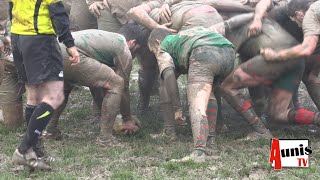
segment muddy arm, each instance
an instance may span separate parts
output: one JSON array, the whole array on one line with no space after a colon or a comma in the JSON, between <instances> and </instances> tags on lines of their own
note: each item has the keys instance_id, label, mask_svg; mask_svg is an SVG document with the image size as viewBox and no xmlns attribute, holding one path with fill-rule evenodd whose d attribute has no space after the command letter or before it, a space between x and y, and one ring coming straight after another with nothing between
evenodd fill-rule
<instances>
[{"instance_id":1,"label":"muddy arm","mask_svg":"<svg viewBox=\"0 0 320 180\"><path fill-rule=\"evenodd\" d=\"M251 21L254 15L252 14L254 13L246 13L248 14L243 14L235 16L225 21L226 26L225 28L227 29L225 29L227 33L233 30L238 27L243 25L246 24Z\"/></svg>"},{"instance_id":2,"label":"muddy arm","mask_svg":"<svg viewBox=\"0 0 320 180\"><path fill-rule=\"evenodd\" d=\"M248 36L255 36L261 33L262 29L262 20L264 16L267 12L272 6L273 5L272 0L260 0L257 5L256 5L254 18L249 27L248 32Z\"/></svg>"},{"instance_id":3,"label":"muddy arm","mask_svg":"<svg viewBox=\"0 0 320 180\"><path fill-rule=\"evenodd\" d=\"M254 21L260 21L264 18L263 17L266 13L272 6L272 0L261 0L256 6L255 10Z\"/></svg>"},{"instance_id":4,"label":"muddy arm","mask_svg":"<svg viewBox=\"0 0 320 180\"><path fill-rule=\"evenodd\" d=\"M118 54L115 60L116 64L116 73L121 76L124 80L125 85L121 100L120 108L120 112L124 120L130 120L131 118L130 98L129 89L129 85L130 75L132 68L132 57L129 48L126 46L125 45L124 51Z\"/></svg>"},{"instance_id":5,"label":"muddy arm","mask_svg":"<svg viewBox=\"0 0 320 180\"><path fill-rule=\"evenodd\" d=\"M127 14L130 18L139 24L144 26L151 30L158 28L161 28L169 30L171 32L177 32L174 30L166 27L166 25L161 25L150 17L149 14L153 9L154 8L159 8L164 4L158 3L158 7L151 7L147 4L143 4L139 6L132 8L131 8ZM168 0L171 2L166 4L170 5L180 2L182 0Z\"/></svg>"},{"instance_id":6,"label":"muddy arm","mask_svg":"<svg viewBox=\"0 0 320 180\"><path fill-rule=\"evenodd\" d=\"M215 32L218 31L220 34L225 35L232 31L234 29L242 25L246 24L252 20L254 15L253 13L246 13L248 14L243 14L235 16L223 22L217 24L210 27L208 28L211 30Z\"/></svg>"},{"instance_id":7,"label":"muddy arm","mask_svg":"<svg viewBox=\"0 0 320 180\"><path fill-rule=\"evenodd\" d=\"M171 97L172 104L175 111L175 112L181 109L180 99L178 86L175 74L175 69L171 67L166 69L165 69L162 74L163 75L164 83L166 87L169 97Z\"/></svg>"},{"instance_id":8,"label":"muddy arm","mask_svg":"<svg viewBox=\"0 0 320 180\"><path fill-rule=\"evenodd\" d=\"M128 13L127 13L130 18L139 24L140 24L148 28L149 29L155 29L159 27L159 24L150 17L149 14L151 11L152 10L150 6L146 4L143 4L141 5L130 9Z\"/></svg>"},{"instance_id":9,"label":"muddy arm","mask_svg":"<svg viewBox=\"0 0 320 180\"><path fill-rule=\"evenodd\" d=\"M263 55L266 60L273 61L283 61L296 58L303 57L307 57L313 54L313 53L316 48L319 38L319 36L317 35L313 35L305 37L303 43L288 49L286 49L276 52L273 50L269 48L263 49L261 50L261 54Z\"/></svg>"},{"instance_id":10,"label":"muddy arm","mask_svg":"<svg viewBox=\"0 0 320 180\"><path fill-rule=\"evenodd\" d=\"M164 80L164 85L167 90L168 95L171 99L172 104L175 112L181 110L181 106L179 92L178 86L176 78L174 63L172 58L169 53L165 52L166 51L162 51L158 53L156 53L156 56L159 66L161 78Z\"/></svg>"}]
</instances>

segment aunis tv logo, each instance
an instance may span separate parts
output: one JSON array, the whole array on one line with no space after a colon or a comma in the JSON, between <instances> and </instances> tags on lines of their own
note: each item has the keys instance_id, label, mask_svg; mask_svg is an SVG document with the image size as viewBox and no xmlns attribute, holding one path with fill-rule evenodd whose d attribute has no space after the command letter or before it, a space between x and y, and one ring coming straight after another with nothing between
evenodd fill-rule
<instances>
[{"instance_id":1,"label":"aunis tv logo","mask_svg":"<svg viewBox=\"0 0 320 180\"><path fill-rule=\"evenodd\" d=\"M312 152L311 148L309 145L309 140L307 139L277 139L273 138L271 142L270 158L270 162L276 171L277 170L281 170L283 166L284 167L309 167L309 156Z\"/></svg>"}]
</instances>

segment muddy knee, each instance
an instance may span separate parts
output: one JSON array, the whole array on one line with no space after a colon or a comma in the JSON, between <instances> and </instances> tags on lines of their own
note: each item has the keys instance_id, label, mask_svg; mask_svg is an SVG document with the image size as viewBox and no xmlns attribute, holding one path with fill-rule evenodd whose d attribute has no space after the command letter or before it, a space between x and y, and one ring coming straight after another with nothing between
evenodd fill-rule
<instances>
[{"instance_id":1,"label":"muddy knee","mask_svg":"<svg viewBox=\"0 0 320 180\"><path fill-rule=\"evenodd\" d=\"M235 70L228 76L227 77L221 84L220 88L218 89L221 91L222 95L228 94L226 95L232 95L233 93L234 86L235 84L233 83L241 82L241 75L243 71L242 69L238 68Z\"/></svg>"},{"instance_id":2,"label":"muddy knee","mask_svg":"<svg viewBox=\"0 0 320 180\"><path fill-rule=\"evenodd\" d=\"M109 90L109 92L117 93L118 94L122 94L125 88L125 83L123 78L118 75L114 75L112 78L112 80L103 87L108 90Z\"/></svg>"}]
</instances>

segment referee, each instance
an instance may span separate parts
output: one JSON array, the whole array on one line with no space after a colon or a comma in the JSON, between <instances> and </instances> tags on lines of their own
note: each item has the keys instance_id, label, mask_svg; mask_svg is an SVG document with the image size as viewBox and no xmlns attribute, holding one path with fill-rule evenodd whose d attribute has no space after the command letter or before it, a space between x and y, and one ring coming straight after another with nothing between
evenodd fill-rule
<instances>
[{"instance_id":1,"label":"referee","mask_svg":"<svg viewBox=\"0 0 320 180\"><path fill-rule=\"evenodd\" d=\"M56 37L56 33L58 36L58 40L64 43L70 56L70 60L72 64L77 64L80 60L79 54L74 45L74 40L69 29L69 19L61 0L9 0L9 15L12 23L11 32L11 41L13 57L18 73L19 81L25 83L27 94L27 103L25 111L25 115L28 126L24 137L20 145L15 151L13 155L13 163L30 167L33 169L51 170L50 164L43 159L39 158L39 153L36 149L42 132L49 122L54 112L64 100L63 85L63 61L60 48Z\"/></svg>"}]
</instances>

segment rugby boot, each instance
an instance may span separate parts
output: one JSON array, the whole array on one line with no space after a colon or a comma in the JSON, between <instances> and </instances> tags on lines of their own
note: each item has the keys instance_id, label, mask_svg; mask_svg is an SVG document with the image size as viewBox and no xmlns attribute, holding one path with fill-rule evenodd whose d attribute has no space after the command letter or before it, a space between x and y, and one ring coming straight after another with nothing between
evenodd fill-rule
<instances>
[{"instance_id":1,"label":"rugby boot","mask_svg":"<svg viewBox=\"0 0 320 180\"><path fill-rule=\"evenodd\" d=\"M41 137L38 142L33 148L34 151L39 159L41 159L48 163L54 162L55 160L56 159L52 157L48 155L48 154L45 149L44 144L42 142Z\"/></svg>"},{"instance_id":2,"label":"rugby boot","mask_svg":"<svg viewBox=\"0 0 320 180\"><path fill-rule=\"evenodd\" d=\"M18 149L16 149L13 155L12 159L12 163L17 165L21 165L29 167L32 169L37 169L47 171L53 170L52 169L49 164L48 164L42 159L38 158L36 154L31 147L25 154L20 153Z\"/></svg>"}]
</instances>

